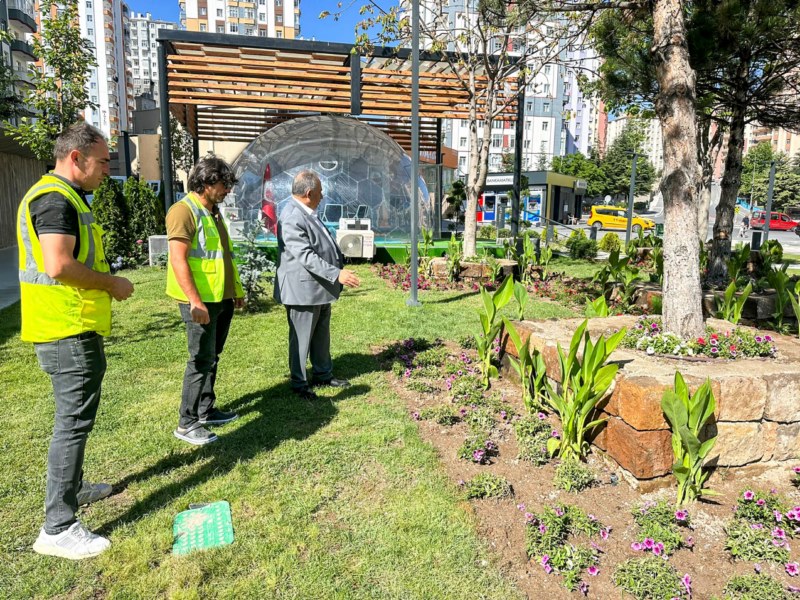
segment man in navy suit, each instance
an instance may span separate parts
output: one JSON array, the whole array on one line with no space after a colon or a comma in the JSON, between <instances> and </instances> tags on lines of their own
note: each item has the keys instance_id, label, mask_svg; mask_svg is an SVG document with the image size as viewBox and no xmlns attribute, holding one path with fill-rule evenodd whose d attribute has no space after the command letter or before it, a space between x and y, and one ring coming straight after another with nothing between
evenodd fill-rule
<instances>
[{"instance_id":1,"label":"man in navy suit","mask_svg":"<svg viewBox=\"0 0 800 600\"><path fill-rule=\"evenodd\" d=\"M274 298L285 306L289 325L289 360L292 390L303 399L315 399L316 395L311 389L311 385L349 386L348 380L333 378L330 350L330 329L331 303L337 300L343 287L357 287L361 284L355 273L344 268L344 257L334 239L315 212L323 197L320 179L313 171L305 170L297 174L292 185L292 198L278 216L278 265L274 288ZM311 382L307 378L306 364L310 355L312 369Z\"/></svg>"}]
</instances>

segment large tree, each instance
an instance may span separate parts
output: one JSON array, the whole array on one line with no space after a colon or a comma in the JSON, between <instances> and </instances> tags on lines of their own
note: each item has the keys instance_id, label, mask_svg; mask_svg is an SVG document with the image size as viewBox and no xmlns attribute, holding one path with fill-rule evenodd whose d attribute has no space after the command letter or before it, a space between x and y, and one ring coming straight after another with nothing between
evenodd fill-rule
<instances>
[{"instance_id":1,"label":"large tree","mask_svg":"<svg viewBox=\"0 0 800 600\"><path fill-rule=\"evenodd\" d=\"M470 154L466 183L466 202L463 247L465 256L476 255L477 209L478 200L484 189L488 171L492 122L503 115L516 97L511 86L514 80L535 84L536 76L545 65L555 63L565 47L583 33L581 29L550 14L540 14L535 6L527 7L499 2L489 6L480 5L476 11L473 2L464 0L464 10L453 14L448 7L458 6L460 0L420 0L420 30L423 48L440 56L457 75L458 84L468 95L467 116ZM361 7L364 20L356 26L356 43L362 51L369 51L373 44L410 46L410 4L385 8L373 0ZM321 17L339 18L341 12L322 11Z\"/></svg>"},{"instance_id":2,"label":"large tree","mask_svg":"<svg viewBox=\"0 0 800 600\"><path fill-rule=\"evenodd\" d=\"M628 196L632 169L632 153L637 153L637 166L635 190L636 195L650 194L657 175L656 170L643 151L644 134L642 128L642 124L634 120L629 120L619 135L608 149L600 162L600 167L603 173L606 187L605 194Z\"/></svg>"},{"instance_id":3,"label":"large tree","mask_svg":"<svg viewBox=\"0 0 800 600\"><path fill-rule=\"evenodd\" d=\"M608 187L602 167L594 152L591 157L586 157L581 152L572 154L561 157L554 157L552 161L552 170L558 173L573 176L587 182L587 197L592 198L601 196L605 194Z\"/></svg>"},{"instance_id":4,"label":"large tree","mask_svg":"<svg viewBox=\"0 0 800 600\"><path fill-rule=\"evenodd\" d=\"M52 160L52 153L55 140L64 129L82 118L82 112L89 106L94 106L89 102L87 88L90 67L96 66L93 45L81 36L80 28L74 26L78 19L78 0L66 0L57 4L50 0L41 2L41 34L34 39L34 52L43 61L44 68L33 71L33 87L25 97L24 103L34 113L36 117L21 117L17 123L5 123L9 133L23 145L28 147L42 161ZM58 7L54 17L52 11L54 5Z\"/></svg>"}]
</instances>

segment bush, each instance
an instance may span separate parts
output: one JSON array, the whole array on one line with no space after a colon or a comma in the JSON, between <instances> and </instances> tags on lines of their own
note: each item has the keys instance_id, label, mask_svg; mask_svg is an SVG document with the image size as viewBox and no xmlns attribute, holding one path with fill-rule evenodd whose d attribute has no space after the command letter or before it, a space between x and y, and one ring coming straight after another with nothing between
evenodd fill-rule
<instances>
[{"instance_id":1,"label":"bush","mask_svg":"<svg viewBox=\"0 0 800 600\"><path fill-rule=\"evenodd\" d=\"M244 228L244 241L238 256L239 262L238 268L245 297L246 310L253 312L260 310L265 304L269 291L267 284L273 280L276 268L274 263L268 259L263 250L257 246L255 240L260 231L260 227L256 225L249 225Z\"/></svg>"},{"instance_id":2,"label":"bush","mask_svg":"<svg viewBox=\"0 0 800 600\"><path fill-rule=\"evenodd\" d=\"M677 572L669 563L659 557L648 557L646 558L630 559L618 565L614 572L613 577L614 584L638 600L679 598L683 597L684 588Z\"/></svg>"},{"instance_id":3,"label":"bush","mask_svg":"<svg viewBox=\"0 0 800 600\"><path fill-rule=\"evenodd\" d=\"M496 239L497 235L497 228L493 225L483 225L477 229L477 239L488 239L492 240Z\"/></svg>"},{"instance_id":4,"label":"bush","mask_svg":"<svg viewBox=\"0 0 800 600\"><path fill-rule=\"evenodd\" d=\"M594 473L589 467L576 460L569 459L561 462L557 467L555 472L554 483L555 486L569 492L569 491L577 493L592 486L596 480Z\"/></svg>"},{"instance_id":5,"label":"bush","mask_svg":"<svg viewBox=\"0 0 800 600\"><path fill-rule=\"evenodd\" d=\"M516 436L520 459L530 461L537 465L541 465L546 464L549 460L549 454L547 450L547 440L551 437L552 431L552 426L547 420L534 416L529 415L518 420L514 425L514 429Z\"/></svg>"},{"instance_id":6,"label":"bush","mask_svg":"<svg viewBox=\"0 0 800 600\"><path fill-rule=\"evenodd\" d=\"M511 486L505 478L488 473L481 473L465 484L467 497L471 499L482 498L503 498L511 496L513 493Z\"/></svg>"},{"instance_id":7,"label":"bush","mask_svg":"<svg viewBox=\"0 0 800 600\"><path fill-rule=\"evenodd\" d=\"M420 412L420 419L425 420L432 420L440 425L447 426L455 424L459 419L453 414L452 409L449 405L441 405L436 407L426 408Z\"/></svg>"},{"instance_id":8,"label":"bush","mask_svg":"<svg viewBox=\"0 0 800 600\"><path fill-rule=\"evenodd\" d=\"M569 251L571 258L576 259L591 259L596 257L598 250L598 246L596 241L587 238L583 230L574 230L567 240L566 245Z\"/></svg>"},{"instance_id":9,"label":"bush","mask_svg":"<svg viewBox=\"0 0 800 600\"><path fill-rule=\"evenodd\" d=\"M728 582L723 592L725 600L788 600L789 596L783 588L780 582L767 575L743 575L732 577Z\"/></svg>"},{"instance_id":10,"label":"bush","mask_svg":"<svg viewBox=\"0 0 800 600\"><path fill-rule=\"evenodd\" d=\"M598 245L599 249L605 252L611 252L615 250L619 251L621 250L622 242L617 234L613 233L606 233L600 241Z\"/></svg>"}]
</instances>

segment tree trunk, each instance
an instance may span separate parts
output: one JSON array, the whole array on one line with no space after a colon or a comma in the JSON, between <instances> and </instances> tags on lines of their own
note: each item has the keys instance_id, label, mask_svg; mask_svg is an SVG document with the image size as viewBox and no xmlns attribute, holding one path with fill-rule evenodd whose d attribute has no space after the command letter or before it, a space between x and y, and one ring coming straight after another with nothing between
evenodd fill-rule
<instances>
[{"instance_id":1,"label":"tree trunk","mask_svg":"<svg viewBox=\"0 0 800 600\"><path fill-rule=\"evenodd\" d=\"M716 220L714 225L712 251L709 267L709 278L714 282L718 282L723 285L727 283L727 262L730 256L734 213L741 180L743 148L744 150L745 106L744 102L738 102L740 93L737 91L737 102L732 111L725 168L721 185L720 200L716 209Z\"/></svg>"},{"instance_id":2,"label":"tree trunk","mask_svg":"<svg viewBox=\"0 0 800 600\"><path fill-rule=\"evenodd\" d=\"M665 330L686 339L698 338L703 332L697 215L699 173L697 157L695 98L695 75L690 65L682 3L678 0L653 0L654 37L652 50L659 90L656 100L656 111L660 119L663 135L664 172L661 182L665 217L663 318Z\"/></svg>"}]
</instances>

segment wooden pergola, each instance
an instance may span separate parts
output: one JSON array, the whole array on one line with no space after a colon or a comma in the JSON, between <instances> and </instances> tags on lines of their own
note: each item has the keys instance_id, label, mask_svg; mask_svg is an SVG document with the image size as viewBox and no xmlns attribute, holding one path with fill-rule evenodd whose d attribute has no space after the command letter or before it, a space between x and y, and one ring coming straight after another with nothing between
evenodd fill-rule
<instances>
[{"instance_id":1,"label":"wooden pergola","mask_svg":"<svg viewBox=\"0 0 800 600\"><path fill-rule=\"evenodd\" d=\"M187 31L159 30L160 97L162 132L162 166L168 205L173 198L169 133L169 113L173 114L194 139L196 154L199 140L248 142L286 120L319 113L352 116L386 132L406 151L411 151L411 82L411 50L375 46L369 55L361 55L349 44L269 38ZM419 151L441 155L442 119L468 119L469 94L459 79L467 73L454 71L445 55L421 52L419 79L420 120ZM498 120L517 120L524 101L513 80L501 93L502 101L509 100ZM478 75L478 88L487 81L485 76ZM517 135L518 146L523 136Z\"/></svg>"}]
</instances>

